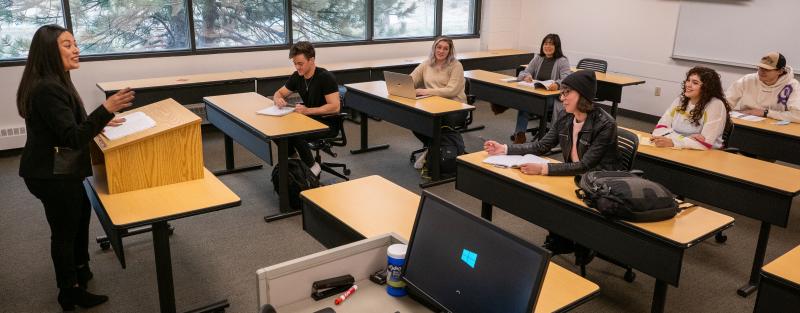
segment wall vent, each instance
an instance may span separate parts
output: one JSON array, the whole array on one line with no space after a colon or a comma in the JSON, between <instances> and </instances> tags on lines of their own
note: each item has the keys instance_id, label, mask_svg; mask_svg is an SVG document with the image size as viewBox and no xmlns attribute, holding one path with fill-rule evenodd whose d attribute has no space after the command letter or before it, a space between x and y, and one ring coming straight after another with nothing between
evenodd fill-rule
<instances>
[{"instance_id":1,"label":"wall vent","mask_svg":"<svg viewBox=\"0 0 800 313\"><path fill-rule=\"evenodd\" d=\"M6 128L0 129L0 138L4 137L23 136L26 134L26 128L23 126L19 127Z\"/></svg>"}]
</instances>

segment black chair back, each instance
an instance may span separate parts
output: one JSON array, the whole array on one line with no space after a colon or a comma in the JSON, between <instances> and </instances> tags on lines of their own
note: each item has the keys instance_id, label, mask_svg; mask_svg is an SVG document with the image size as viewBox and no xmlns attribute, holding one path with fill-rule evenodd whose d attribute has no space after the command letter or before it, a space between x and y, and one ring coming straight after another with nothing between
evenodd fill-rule
<instances>
[{"instance_id":1,"label":"black chair back","mask_svg":"<svg viewBox=\"0 0 800 313\"><path fill-rule=\"evenodd\" d=\"M637 153L639 142L638 136L634 133L627 130L621 128L617 128L617 137L618 141L617 146L618 155L620 163L623 165L623 170L631 171L635 160Z\"/></svg>"},{"instance_id":2,"label":"black chair back","mask_svg":"<svg viewBox=\"0 0 800 313\"><path fill-rule=\"evenodd\" d=\"M586 58L581 59L576 67L578 69L585 69L592 70L597 72L606 73L608 65L607 61L598 59Z\"/></svg>"}]
</instances>

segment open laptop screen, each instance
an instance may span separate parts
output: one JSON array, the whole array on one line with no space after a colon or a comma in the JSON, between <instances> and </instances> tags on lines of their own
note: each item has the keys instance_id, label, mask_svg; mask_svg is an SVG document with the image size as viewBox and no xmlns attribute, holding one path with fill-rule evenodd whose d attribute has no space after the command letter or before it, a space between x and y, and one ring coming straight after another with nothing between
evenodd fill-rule
<instances>
[{"instance_id":1,"label":"open laptop screen","mask_svg":"<svg viewBox=\"0 0 800 313\"><path fill-rule=\"evenodd\" d=\"M500 228L425 191L421 201L408 249L403 277L410 287L415 289L447 311L458 313L465 312L531 312L536 302L549 261L549 252L517 237Z\"/></svg>"}]
</instances>

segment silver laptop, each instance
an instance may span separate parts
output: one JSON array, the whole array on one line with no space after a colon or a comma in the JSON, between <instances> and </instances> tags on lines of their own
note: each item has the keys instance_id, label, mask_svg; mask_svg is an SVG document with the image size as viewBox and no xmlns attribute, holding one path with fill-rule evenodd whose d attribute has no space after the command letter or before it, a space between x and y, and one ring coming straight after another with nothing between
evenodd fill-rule
<instances>
[{"instance_id":1,"label":"silver laptop","mask_svg":"<svg viewBox=\"0 0 800 313\"><path fill-rule=\"evenodd\" d=\"M389 94L392 95L412 99L419 99L426 98L431 96L416 96L416 92L414 86L413 80L410 75L387 71L383 72L387 88Z\"/></svg>"}]
</instances>

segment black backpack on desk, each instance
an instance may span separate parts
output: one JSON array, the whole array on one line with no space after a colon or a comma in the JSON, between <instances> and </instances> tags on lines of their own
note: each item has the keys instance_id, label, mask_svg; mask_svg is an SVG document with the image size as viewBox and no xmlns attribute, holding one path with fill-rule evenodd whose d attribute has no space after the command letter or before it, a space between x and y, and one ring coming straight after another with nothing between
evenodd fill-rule
<instances>
[{"instance_id":1,"label":"black backpack on desk","mask_svg":"<svg viewBox=\"0 0 800 313\"><path fill-rule=\"evenodd\" d=\"M579 188L575 191L578 198L582 199L587 206L597 209L604 216L636 222L651 222L667 220L675 216L680 209L671 192L660 184L643 178L630 172L620 171L593 171L575 177L575 181Z\"/></svg>"},{"instance_id":2,"label":"black backpack on desk","mask_svg":"<svg viewBox=\"0 0 800 313\"><path fill-rule=\"evenodd\" d=\"M319 179L313 173L307 165L299 159L288 159L288 187L289 203L292 210L300 210L301 208L300 192L304 190L320 187ZM279 194L279 182L278 163L273 168L271 179L275 192Z\"/></svg>"}]
</instances>

